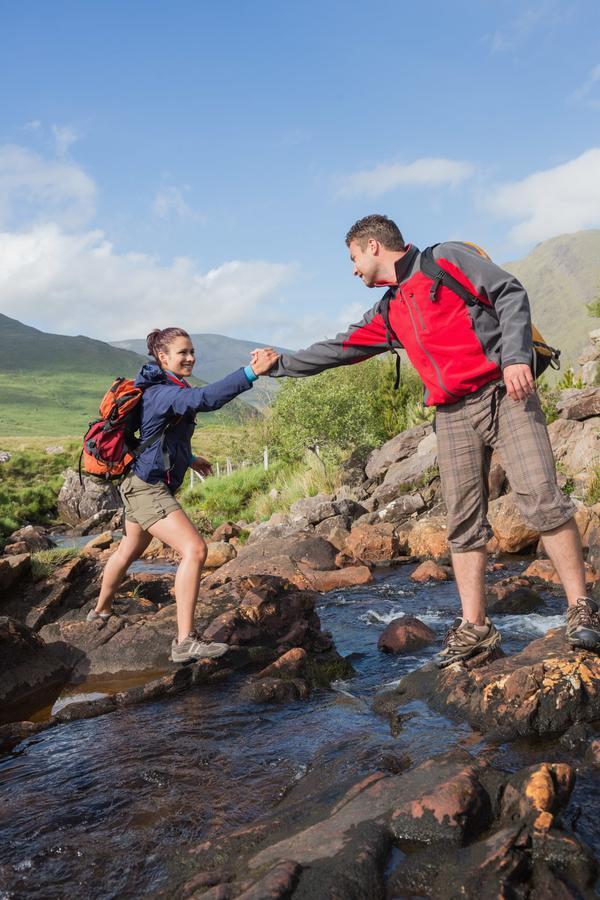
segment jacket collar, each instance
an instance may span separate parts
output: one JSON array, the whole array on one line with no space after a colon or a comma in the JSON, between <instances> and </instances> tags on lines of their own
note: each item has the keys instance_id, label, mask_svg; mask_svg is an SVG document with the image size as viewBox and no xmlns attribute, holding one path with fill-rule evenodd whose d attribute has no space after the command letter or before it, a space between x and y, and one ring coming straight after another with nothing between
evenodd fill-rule
<instances>
[{"instance_id":1,"label":"jacket collar","mask_svg":"<svg viewBox=\"0 0 600 900\"><path fill-rule=\"evenodd\" d=\"M415 245L409 244L406 252L395 264L396 279L396 284L400 284L412 273L416 266L417 258L419 254L419 250Z\"/></svg>"}]
</instances>

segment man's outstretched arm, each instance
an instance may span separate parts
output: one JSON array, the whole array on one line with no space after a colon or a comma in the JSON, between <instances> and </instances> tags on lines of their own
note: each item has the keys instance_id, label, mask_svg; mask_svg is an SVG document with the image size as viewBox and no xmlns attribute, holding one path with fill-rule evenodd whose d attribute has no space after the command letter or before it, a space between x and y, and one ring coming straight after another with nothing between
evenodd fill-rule
<instances>
[{"instance_id":1,"label":"man's outstretched arm","mask_svg":"<svg viewBox=\"0 0 600 900\"><path fill-rule=\"evenodd\" d=\"M277 363L268 374L274 377L302 377L316 374L329 368L361 362L390 349L386 336L385 324L380 312L381 299L363 317L360 322L352 325L344 332L339 333L335 338L318 342L305 349L292 354L282 354ZM400 350L402 346L396 339L392 339L392 345Z\"/></svg>"}]
</instances>

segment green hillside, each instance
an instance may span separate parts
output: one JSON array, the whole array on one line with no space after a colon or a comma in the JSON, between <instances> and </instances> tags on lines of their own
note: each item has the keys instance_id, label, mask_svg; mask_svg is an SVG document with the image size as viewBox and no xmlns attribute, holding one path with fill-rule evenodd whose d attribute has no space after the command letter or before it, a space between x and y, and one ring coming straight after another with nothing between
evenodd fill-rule
<instances>
[{"instance_id":1,"label":"green hillside","mask_svg":"<svg viewBox=\"0 0 600 900\"><path fill-rule=\"evenodd\" d=\"M556 237L539 244L523 259L503 264L504 268L515 274L527 289L530 297L534 321L548 342L562 349L563 369L567 363L575 364L577 358L588 341L588 331L598 327L598 319L589 318L585 306L600 294L600 229L591 229Z\"/></svg>"},{"instance_id":2,"label":"green hillside","mask_svg":"<svg viewBox=\"0 0 600 900\"><path fill-rule=\"evenodd\" d=\"M0 436L61 436L82 434L90 420L96 417L99 400L116 375L132 377L147 360L133 352L113 347L106 343L81 336L76 337L48 334L0 314ZM245 402L236 400L219 412L201 415L201 424L243 421L256 413Z\"/></svg>"}]
</instances>

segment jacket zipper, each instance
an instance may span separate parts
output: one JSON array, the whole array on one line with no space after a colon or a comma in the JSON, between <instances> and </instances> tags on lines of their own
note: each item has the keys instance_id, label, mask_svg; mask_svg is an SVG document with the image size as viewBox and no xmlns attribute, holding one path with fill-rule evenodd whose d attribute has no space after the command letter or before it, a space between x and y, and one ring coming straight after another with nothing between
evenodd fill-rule
<instances>
[{"instance_id":1,"label":"jacket zipper","mask_svg":"<svg viewBox=\"0 0 600 900\"><path fill-rule=\"evenodd\" d=\"M408 311L416 341L421 350L430 363L437 379L439 386L446 396L454 398L457 400L460 399L458 395L449 390L444 383L438 366L433 357L425 347L421 340L415 320L413 310L408 300L404 295L401 289L399 289L400 295L404 301Z\"/></svg>"}]
</instances>

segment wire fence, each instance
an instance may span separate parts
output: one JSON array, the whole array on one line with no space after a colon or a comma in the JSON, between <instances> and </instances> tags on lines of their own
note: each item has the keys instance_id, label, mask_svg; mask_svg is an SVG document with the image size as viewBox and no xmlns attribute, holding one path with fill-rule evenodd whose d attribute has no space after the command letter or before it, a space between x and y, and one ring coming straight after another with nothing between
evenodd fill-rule
<instances>
[{"instance_id":1,"label":"wire fence","mask_svg":"<svg viewBox=\"0 0 600 900\"><path fill-rule=\"evenodd\" d=\"M201 483L205 481L207 477L226 477L232 474L236 470L247 468L253 465L262 464L265 471L269 471L270 459L270 452L268 447L264 447L261 461L255 462L246 459L236 465L232 462L231 458L227 457L223 466L218 460L213 467L213 472L211 476L205 476L191 468L190 469L190 488L193 488L196 483Z\"/></svg>"}]
</instances>

